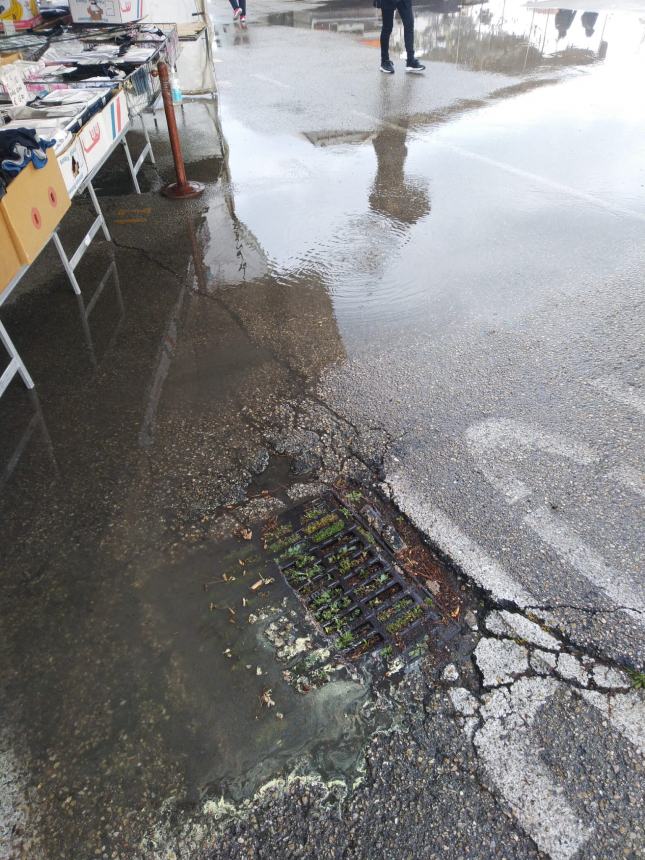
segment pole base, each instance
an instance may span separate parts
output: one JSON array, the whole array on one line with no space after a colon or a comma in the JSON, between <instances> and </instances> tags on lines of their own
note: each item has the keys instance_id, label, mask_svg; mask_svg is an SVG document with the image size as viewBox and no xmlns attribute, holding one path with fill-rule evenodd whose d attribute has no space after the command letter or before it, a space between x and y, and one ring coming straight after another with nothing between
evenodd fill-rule
<instances>
[{"instance_id":1,"label":"pole base","mask_svg":"<svg viewBox=\"0 0 645 860\"><path fill-rule=\"evenodd\" d=\"M205 189L204 184L193 181L188 181L182 185L178 183L172 183L162 188L161 193L165 196L171 199L190 199L198 197L202 195Z\"/></svg>"}]
</instances>

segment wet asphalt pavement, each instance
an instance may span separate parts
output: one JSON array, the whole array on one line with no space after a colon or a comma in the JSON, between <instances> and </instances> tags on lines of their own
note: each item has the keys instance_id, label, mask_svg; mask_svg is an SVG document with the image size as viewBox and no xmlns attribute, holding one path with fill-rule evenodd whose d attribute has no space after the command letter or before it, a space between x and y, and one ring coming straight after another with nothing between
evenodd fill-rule
<instances>
[{"instance_id":1,"label":"wet asphalt pavement","mask_svg":"<svg viewBox=\"0 0 645 860\"><path fill-rule=\"evenodd\" d=\"M211 6L218 99L188 103L178 116L190 176L208 184L204 199L178 207L157 194L172 173L167 140L148 120L159 165L143 169L141 197L132 193L119 155L96 182L116 243L94 245L78 270L84 298L77 303L48 248L1 314L37 384L34 397L14 382L0 402L1 486L0 859L177 858L605 858L642 856L645 718L635 674L644 664L642 549L642 284L645 212L642 81L645 6L617 3L595 12L504 4L417 6L417 53L429 67L422 78L403 74L400 31L393 34L394 78L378 73L378 21L371 5L272 2L250 4L247 28L234 24L224 1ZM449 564L462 605L452 654L429 650L404 675L382 683L331 658L332 681L303 695L290 687L266 625L294 625L285 647L317 634L282 579L264 584L261 524L341 476L393 502ZM63 239L71 245L90 215L78 201L64 223Z\"/></svg>"}]
</instances>

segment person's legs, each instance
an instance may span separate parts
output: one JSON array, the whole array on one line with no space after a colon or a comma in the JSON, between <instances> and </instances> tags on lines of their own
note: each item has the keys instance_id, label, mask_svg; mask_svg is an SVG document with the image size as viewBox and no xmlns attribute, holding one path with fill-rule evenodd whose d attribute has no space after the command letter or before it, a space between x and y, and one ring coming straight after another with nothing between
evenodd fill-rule
<instances>
[{"instance_id":1,"label":"person's legs","mask_svg":"<svg viewBox=\"0 0 645 860\"><path fill-rule=\"evenodd\" d=\"M234 11L238 9L239 7L237 0L229 0L229 2L231 6Z\"/></svg>"},{"instance_id":2,"label":"person's legs","mask_svg":"<svg viewBox=\"0 0 645 860\"><path fill-rule=\"evenodd\" d=\"M389 61L389 42L393 27L394 13L394 8L381 8L382 18L382 26L380 39L381 55L381 62L384 63Z\"/></svg>"},{"instance_id":3,"label":"person's legs","mask_svg":"<svg viewBox=\"0 0 645 860\"><path fill-rule=\"evenodd\" d=\"M399 0L396 7L403 24L404 32L404 41L408 61L413 60L415 55L414 44L414 18L411 0Z\"/></svg>"},{"instance_id":4,"label":"person's legs","mask_svg":"<svg viewBox=\"0 0 645 860\"><path fill-rule=\"evenodd\" d=\"M246 17L246 0L239 0L239 6L241 10L241 17L244 18Z\"/></svg>"}]
</instances>

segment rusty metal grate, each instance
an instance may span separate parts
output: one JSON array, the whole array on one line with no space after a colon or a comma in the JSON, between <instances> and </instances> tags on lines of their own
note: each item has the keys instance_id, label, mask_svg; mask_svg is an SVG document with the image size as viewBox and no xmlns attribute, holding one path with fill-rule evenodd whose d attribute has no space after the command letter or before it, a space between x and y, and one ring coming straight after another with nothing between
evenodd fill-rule
<instances>
[{"instance_id":1,"label":"rusty metal grate","mask_svg":"<svg viewBox=\"0 0 645 860\"><path fill-rule=\"evenodd\" d=\"M323 497L292 510L265 534L265 546L292 589L296 592L325 634L333 638L336 646L353 659L385 647L404 650L424 635L428 622L440 620L440 616L432 608L432 598L422 588L413 586L403 574L390 550L360 515L341 499L331 492Z\"/></svg>"}]
</instances>

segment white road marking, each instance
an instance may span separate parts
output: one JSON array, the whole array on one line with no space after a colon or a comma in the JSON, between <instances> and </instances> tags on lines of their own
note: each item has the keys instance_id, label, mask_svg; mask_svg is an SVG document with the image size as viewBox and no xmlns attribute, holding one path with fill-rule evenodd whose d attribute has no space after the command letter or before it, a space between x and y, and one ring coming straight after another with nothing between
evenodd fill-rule
<instances>
[{"instance_id":1,"label":"white road marking","mask_svg":"<svg viewBox=\"0 0 645 860\"><path fill-rule=\"evenodd\" d=\"M620 403L645 414L645 399L634 387L623 382L617 378L612 376L605 376L595 379L591 383L594 387L601 391Z\"/></svg>"},{"instance_id":2,"label":"white road marking","mask_svg":"<svg viewBox=\"0 0 645 860\"><path fill-rule=\"evenodd\" d=\"M433 136L431 137L360 111L354 111L355 114L368 119L378 125L390 127L406 132L410 138L441 147L467 158L487 165L524 179L534 184L542 185L563 195L569 196L615 214L645 222L645 213L619 206L596 196L540 175L459 146L442 141Z\"/></svg>"},{"instance_id":3,"label":"white road marking","mask_svg":"<svg viewBox=\"0 0 645 860\"><path fill-rule=\"evenodd\" d=\"M521 678L508 689L500 688L485 696L480 710L481 728L472 730L477 721L473 715L477 709L477 701L464 690L452 689L449 694L457 711L466 717L463 730L468 738L472 737L482 765L495 787L510 806L518 822L552 860L569 860L593 834L594 828L581 822L568 805L561 786L557 785L550 771L540 760L531 729L539 710L547 706L556 692L564 690L575 696L580 696L599 711L602 716L636 748L640 755L645 755L645 706L637 692L610 694L587 690L571 690L567 685L554 679Z\"/></svg>"},{"instance_id":4,"label":"white road marking","mask_svg":"<svg viewBox=\"0 0 645 860\"><path fill-rule=\"evenodd\" d=\"M293 89L293 85L287 84L278 80L256 73L254 73L249 76L265 82L266 82L283 89Z\"/></svg>"},{"instance_id":5,"label":"white road marking","mask_svg":"<svg viewBox=\"0 0 645 860\"><path fill-rule=\"evenodd\" d=\"M553 456L567 458L580 465L588 465L598 462L599 458L591 448L584 444L576 443L557 435L546 433L532 425L519 421L507 419L490 419L469 427L465 434L467 443L472 452L476 455L484 474L491 483L504 493L510 505L531 496L532 492L528 486L511 473L509 465L504 462L486 462L487 453L509 448L517 449L528 448L541 450Z\"/></svg>"},{"instance_id":6,"label":"white road marking","mask_svg":"<svg viewBox=\"0 0 645 860\"><path fill-rule=\"evenodd\" d=\"M638 495L645 497L645 475L639 470L628 466L620 465L607 473L606 478L620 484Z\"/></svg>"},{"instance_id":7,"label":"white road marking","mask_svg":"<svg viewBox=\"0 0 645 860\"><path fill-rule=\"evenodd\" d=\"M456 525L447 515L424 499L401 475L388 476L388 481L393 490L395 502L441 551L445 552L451 559L471 579L499 600L511 600L520 607L534 605L539 602L515 580L507 572L504 568L489 556Z\"/></svg>"},{"instance_id":8,"label":"white road marking","mask_svg":"<svg viewBox=\"0 0 645 860\"><path fill-rule=\"evenodd\" d=\"M586 690L580 691L580 695L600 711L623 736L632 743L641 755L645 757L645 705L637 692L633 691L609 695L594 691Z\"/></svg>"},{"instance_id":9,"label":"white road marking","mask_svg":"<svg viewBox=\"0 0 645 860\"><path fill-rule=\"evenodd\" d=\"M560 787L556 785L548 768L540 761L530 730L538 710L557 692L558 682L553 679L524 678L511 685L510 692L502 689L494 691L480 711L484 719L483 727L474 734L474 744L487 774L511 808L518 822L533 839L540 850L548 854L552 860L569 860L593 834L593 828L585 826L570 807Z\"/></svg>"},{"instance_id":10,"label":"white road marking","mask_svg":"<svg viewBox=\"0 0 645 860\"><path fill-rule=\"evenodd\" d=\"M541 507L527 515L524 521L569 564L601 590L641 626L645 626L643 595L636 589L634 583L619 570L611 567L605 562L601 555L585 544L575 530L560 520L547 508Z\"/></svg>"}]
</instances>

